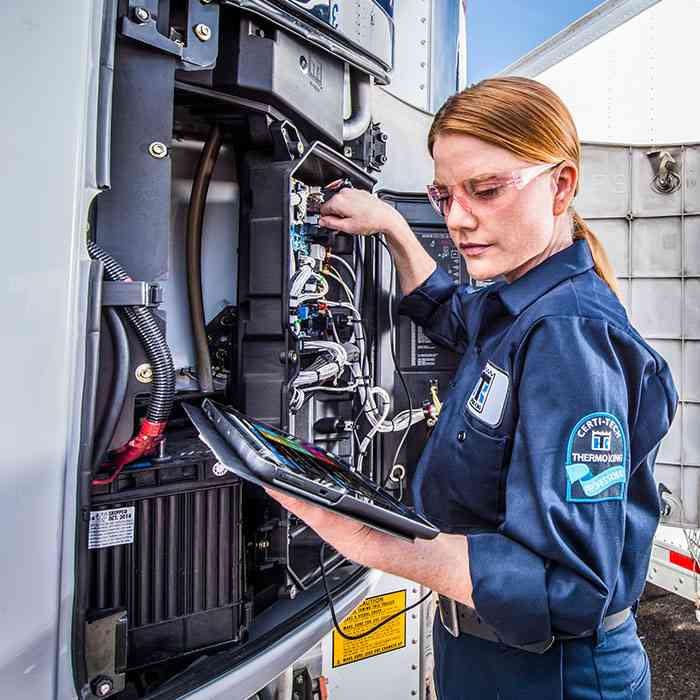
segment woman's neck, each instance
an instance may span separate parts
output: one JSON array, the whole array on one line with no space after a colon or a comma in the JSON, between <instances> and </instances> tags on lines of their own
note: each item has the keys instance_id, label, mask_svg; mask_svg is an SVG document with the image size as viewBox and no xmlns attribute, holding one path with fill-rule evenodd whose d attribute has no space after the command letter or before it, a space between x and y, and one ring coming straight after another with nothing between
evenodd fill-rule
<instances>
[{"instance_id":1,"label":"woman's neck","mask_svg":"<svg viewBox=\"0 0 700 700\"><path fill-rule=\"evenodd\" d=\"M563 225L557 226L557 229L546 248L540 253L513 270L503 275L508 283L512 283L519 278L551 256L569 247L573 242L571 223L564 220Z\"/></svg>"}]
</instances>

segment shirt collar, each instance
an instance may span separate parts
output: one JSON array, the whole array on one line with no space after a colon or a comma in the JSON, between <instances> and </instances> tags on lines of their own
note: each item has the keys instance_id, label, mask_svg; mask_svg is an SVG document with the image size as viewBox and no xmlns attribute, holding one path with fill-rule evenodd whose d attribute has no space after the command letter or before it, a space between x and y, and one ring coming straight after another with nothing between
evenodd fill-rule
<instances>
[{"instance_id":1,"label":"shirt collar","mask_svg":"<svg viewBox=\"0 0 700 700\"><path fill-rule=\"evenodd\" d=\"M506 309L513 315L517 315L548 291L563 281L593 268L594 264L587 241L578 238L572 245L548 258L512 283L500 285L493 294L499 296Z\"/></svg>"}]
</instances>

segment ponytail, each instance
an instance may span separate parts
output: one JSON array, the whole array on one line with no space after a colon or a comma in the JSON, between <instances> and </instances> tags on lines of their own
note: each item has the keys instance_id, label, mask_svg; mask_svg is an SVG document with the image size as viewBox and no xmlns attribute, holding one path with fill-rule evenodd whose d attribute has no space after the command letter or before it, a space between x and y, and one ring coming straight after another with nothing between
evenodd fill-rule
<instances>
[{"instance_id":1,"label":"ponytail","mask_svg":"<svg viewBox=\"0 0 700 700\"><path fill-rule=\"evenodd\" d=\"M588 244L593 258L595 271L610 288L617 297L621 300L621 293L613 267L606 253L602 244L596 236L590 229L584 220L576 211L572 209L573 217L573 240L586 240Z\"/></svg>"}]
</instances>

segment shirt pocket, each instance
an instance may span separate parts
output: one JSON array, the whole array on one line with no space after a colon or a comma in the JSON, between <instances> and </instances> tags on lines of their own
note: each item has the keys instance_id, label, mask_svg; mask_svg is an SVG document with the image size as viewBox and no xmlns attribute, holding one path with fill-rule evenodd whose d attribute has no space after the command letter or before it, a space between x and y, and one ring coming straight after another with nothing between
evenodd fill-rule
<instances>
[{"instance_id":1,"label":"shirt pocket","mask_svg":"<svg viewBox=\"0 0 700 700\"><path fill-rule=\"evenodd\" d=\"M449 474L449 493L451 500L455 501L479 519L493 525L498 525L502 522L505 502L505 465L510 439L506 436L498 436L490 435L465 420L455 438L455 457L448 466Z\"/></svg>"}]
</instances>

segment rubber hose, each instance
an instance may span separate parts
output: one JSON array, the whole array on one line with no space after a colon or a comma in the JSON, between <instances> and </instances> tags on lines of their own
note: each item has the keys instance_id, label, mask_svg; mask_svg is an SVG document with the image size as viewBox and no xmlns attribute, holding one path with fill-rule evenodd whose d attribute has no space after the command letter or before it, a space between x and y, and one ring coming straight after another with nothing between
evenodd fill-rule
<instances>
[{"instance_id":1,"label":"rubber hose","mask_svg":"<svg viewBox=\"0 0 700 700\"><path fill-rule=\"evenodd\" d=\"M152 312L148 308L141 306L125 306L124 311L128 321L136 333L143 346L153 371L153 382L146 415L147 420L156 423L166 421L171 411L175 395L175 373L173 359L163 334ZM104 265L105 277L112 281L130 281L131 279L121 265L110 255L91 240L87 245L90 256L101 261Z\"/></svg>"},{"instance_id":2,"label":"rubber hose","mask_svg":"<svg viewBox=\"0 0 700 700\"><path fill-rule=\"evenodd\" d=\"M202 251L203 221L207 195L212 175L222 143L222 134L218 125L213 125L209 132L200 157L193 181L188 213L186 237L186 259L188 294L191 320L197 359L197 370L200 388L202 392L208 393L214 390L210 352L206 331L203 298L201 265Z\"/></svg>"},{"instance_id":3,"label":"rubber hose","mask_svg":"<svg viewBox=\"0 0 700 700\"><path fill-rule=\"evenodd\" d=\"M94 473L98 471L107 453L110 444L114 436L124 405L129 381L130 361L130 352L127 333L123 322L117 311L112 307L105 307L103 313L111 334L113 350L113 371L110 390L110 400L106 407L98 428L94 452Z\"/></svg>"}]
</instances>

